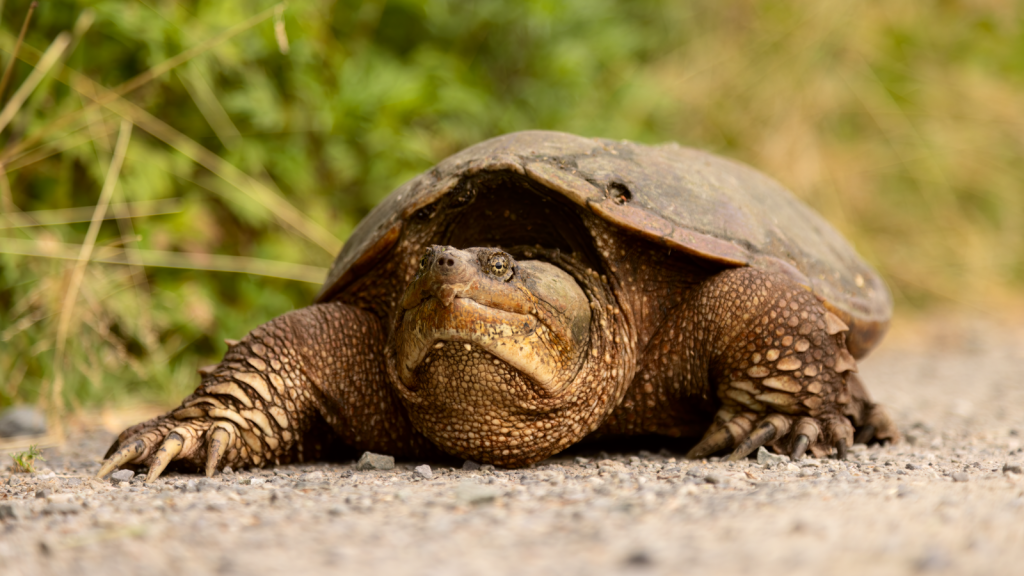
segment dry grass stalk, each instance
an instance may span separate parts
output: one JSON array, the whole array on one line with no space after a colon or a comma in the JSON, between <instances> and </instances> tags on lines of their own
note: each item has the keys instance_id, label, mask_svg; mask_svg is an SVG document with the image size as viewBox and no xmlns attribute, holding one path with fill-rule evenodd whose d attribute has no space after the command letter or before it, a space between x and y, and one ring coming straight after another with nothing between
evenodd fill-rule
<instances>
[{"instance_id":1,"label":"dry grass stalk","mask_svg":"<svg viewBox=\"0 0 1024 576\"><path fill-rule=\"evenodd\" d=\"M59 414L62 410L63 367L63 354L71 318L86 266L91 257L97 236L120 173L127 151L132 129L132 123L126 120L122 122L113 157L108 170L95 211L76 263L62 308L57 334L57 346L54 365L55 374L49 396L49 407L52 413ZM41 395L46 400L47 394Z\"/></svg>"},{"instance_id":2,"label":"dry grass stalk","mask_svg":"<svg viewBox=\"0 0 1024 576\"><path fill-rule=\"evenodd\" d=\"M97 91L101 97L83 109L72 112L49 123L24 141L4 153L4 161L8 157L36 144L46 136L65 127L86 114L88 110L95 110L142 86L163 74L210 50L225 41L253 27L271 17L274 13L276 5L248 19L193 47L178 54L126 81L113 89ZM14 58L18 58L21 54L15 54Z\"/></svg>"},{"instance_id":3,"label":"dry grass stalk","mask_svg":"<svg viewBox=\"0 0 1024 576\"><path fill-rule=\"evenodd\" d=\"M0 80L0 103L3 99L3 96L10 81L11 76L13 72L14 65L18 58L18 53L21 47L32 17L37 6L37 2L33 1L29 6L28 10L13 51L11 59L6 67Z\"/></svg>"},{"instance_id":4,"label":"dry grass stalk","mask_svg":"<svg viewBox=\"0 0 1024 576\"><path fill-rule=\"evenodd\" d=\"M56 77L87 98L96 95L99 99L95 101L122 117L130 120L137 126L170 146L188 158L212 172L229 184L254 200L266 209L285 226L310 240L332 256L340 250L342 242L318 223L310 218L263 182L247 174L182 133L128 100L111 95L111 91L98 84L88 77L68 68L64 68ZM30 63L38 54L27 44L21 58ZM33 139L28 137L21 145Z\"/></svg>"},{"instance_id":5,"label":"dry grass stalk","mask_svg":"<svg viewBox=\"0 0 1024 576\"><path fill-rule=\"evenodd\" d=\"M39 60L32 72L15 93L0 112L0 133L4 130L17 113L27 98L63 53L71 41L71 35L67 33L61 33L54 40Z\"/></svg>"},{"instance_id":6,"label":"dry grass stalk","mask_svg":"<svg viewBox=\"0 0 1024 576\"><path fill-rule=\"evenodd\" d=\"M21 212L10 212L5 215L0 215L0 229L61 225L91 221L94 210L93 206ZM126 218L137 218L178 213L182 210L179 199L164 199L160 200L112 203L109 208L116 215L104 215L104 219L118 218L117 213L123 211ZM0 191L4 186L0 178Z\"/></svg>"},{"instance_id":7,"label":"dry grass stalk","mask_svg":"<svg viewBox=\"0 0 1024 576\"><path fill-rule=\"evenodd\" d=\"M90 262L121 265L129 264L127 253L131 252L142 266L151 267L248 274L304 282L318 285L322 284L328 272L328 268L256 258L226 255L138 249L125 249L106 246L97 249L90 258ZM70 260L77 260L83 245L46 241L39 241L5 238L0 253Z\"/></svg>"},{"instance_id":8,"label":"dry grass stalk","mask_svg":"<svg viewBox=\"0 0 1024 576\"><path fill-rule=\"evenodd\" d=\"M113 123L109 123L109 128L105 125L102 130L86 134L81 127L59 139L46 142L35 148L25 150L20 154L11 156L6 162L6 171L12 172L72 149L92 141L98 137L104 137L114 132L117 126Z\"/></svg>"},{"instance_id":9,"label":"dry grass stalk","mask_svg":"<svg viewBox=\"0 0 1024 576\"><path fill-rule=\"evenodd\" d=\"M6 166L0 161L0 207L6 215L14 216L17 210L13 202L13 198L7 174Z\"/></svg>"}]
</instances>

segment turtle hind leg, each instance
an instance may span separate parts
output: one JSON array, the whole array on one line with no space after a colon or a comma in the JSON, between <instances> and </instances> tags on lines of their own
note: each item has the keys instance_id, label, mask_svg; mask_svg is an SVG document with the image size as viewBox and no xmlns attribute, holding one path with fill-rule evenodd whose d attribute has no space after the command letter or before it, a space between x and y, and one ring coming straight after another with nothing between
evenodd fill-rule
<instances>
[{"instance_id":1,"label":"turtle hind leg","mask_svg":"<svg viewBox=\"0 0 1024 576\"><path fill-rule=\"evenodd\" d=\"M848 373L847 378L847 385L850 392L851 402L844 407L844 413L852 422L856 428L855 443L892 443L899 442L900 436L898 429L885 407L872 401L866 388L856 373Z\"/></svg>"},{"instance_id":2,"label":"turtle hind leg","mask_svg":"<svg viewBox=\"0 0 1024 576\"><path fill-rule=\"evenodd\" d=\"M722 404L714 423L690 455L701 457L724 449L732 450L732 458L741 458L763 446L799 458L806 450L819 457L834 454L842 457L855 440L856 426L879 441L899 437L884 410L872 403L855 373L857 364L845 345L848 327L811 293L785 277L750 268L723 271L705 284L700 294L701 317L706 318L710 382Z\"/></svg>"}]
</instances>

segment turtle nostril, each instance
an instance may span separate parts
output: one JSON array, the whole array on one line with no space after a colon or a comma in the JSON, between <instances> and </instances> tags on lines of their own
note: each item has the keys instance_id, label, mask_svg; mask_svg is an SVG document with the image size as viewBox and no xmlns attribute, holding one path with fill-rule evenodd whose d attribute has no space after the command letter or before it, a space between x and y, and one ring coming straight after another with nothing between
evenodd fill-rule
<instances>
[{"instance_id":1,"label":"turtle nostril","mask_svg":"<svg viewBox=\"0 0 1024 576\"><path fill-rule=\"evenodd\" d=\"M451 267L452 266L454 265L454 260L453 260L449 258L446 262L447 266Z\"/></svg>"}]
</instances>

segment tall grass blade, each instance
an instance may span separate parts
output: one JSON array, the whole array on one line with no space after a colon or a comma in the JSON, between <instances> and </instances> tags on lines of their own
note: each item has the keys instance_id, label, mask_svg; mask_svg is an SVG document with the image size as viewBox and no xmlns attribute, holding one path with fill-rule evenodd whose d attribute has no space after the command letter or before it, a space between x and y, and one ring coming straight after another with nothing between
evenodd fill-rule
<instances>
[{"instance_id":1,"label":"tall grass blade","mask_svg":"<svg viewBox=\"0 0 1024 576\"><path fill-rule=\"evenodd\" d=\"M129 264L126 253L131 252L143 266L150 267L246 274L303 282L318 285L324 283L328 268L251 257L142 249L127 249L104 247L98 248L89 261L97 263L124 265ZM6 237L0 245L0 253L18 255L69 260L78 260L82 245L48 241L33 241Z\"/></svg>"},{"instance_id":2,"label":"tall grass blade","mask_svg":"<svg viewBox=\"0 0 1024 576\"><path fill-rule=\"evenodd\" d=\"M5 129L31 93L56 62L69 44L72 38L70 34L62 32L55 39L39 60L32 72L15 93L0 112L0 133Z\"/></svg>"},{"instance_id":3,"label":"tall grass blade","mask_svg":"<svg viewBox=\"0 0 1024 576\"><path fill-rule=\"evenodd\" d=\"M269 18L274 14L276 6L267 9L237 24L215 36L145 71L114 88L97 91L100 95L98 99L88 106L92 109L97 109L138 88L167 72L210 50L225 41L253 27ZM83 109L72 112L49 123L24 141L4 154L5 157L18 152L27 147L34 145L46 136L66 126L87 112Z\"/></svg>"},{"instance_id":4,"label":"tall grass blade","mask_svg":"<svg viewBox=\"0 0 1024 576\"><path fill-rule=\"evenodd\" d=\"M54 368L55 374L49 396L49 409L57 415L63 408L62 396L64 351L71 318L86 266L90 260L97 236L120 173L127 151L131 136L132 126L131 121L123 120L121 126L113 157L108 170L92 220L79 254L64 301L58 326ZM48 397L44 393L43 398Z\"/></svg>"},{"instance_id":5,"label":"tall grass blade","mask_svg":"<svg viewBox=\"0 0 1024 576\"><path fill-rule=\"evenodd\" d=\"M18 58L18 53L22 44L34 12L38 2L34 1L30 4L27 12L10 60L4 70L2 78L0 78L0 102L2 102L13 71L14 65Z\"/></svg>"}]
</instances>

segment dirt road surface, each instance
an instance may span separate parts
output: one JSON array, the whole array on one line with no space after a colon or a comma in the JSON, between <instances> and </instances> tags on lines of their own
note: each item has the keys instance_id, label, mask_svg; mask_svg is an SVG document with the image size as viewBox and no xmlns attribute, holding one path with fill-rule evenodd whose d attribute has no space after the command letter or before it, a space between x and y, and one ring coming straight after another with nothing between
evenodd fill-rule
<instances>
[{"instance_id":1,"label":"dirt road surface","mask_svg":"<svg viewBox=\"0 0 1024 576\"><path fill-rule=\"evenodd\" d=\"M1024 574L1024 330L989 322L946 319L902 328L861 366L862 379L894 415L906 440L895 446L854 446L848 461L822 460L744 462L688 461L672 451L586 451L553 458L526 470L465 469L441 463L399 462L394 470L357 471L354 462L320 463L220 474L211 479L173 473L148 486L138 477L124 482L92 479L112 432L77 432L62 447L46 450L45 470L32 474L0 473L0 573L5 575L128 574L562 574Z\"/></svg>"}]
</instances>

